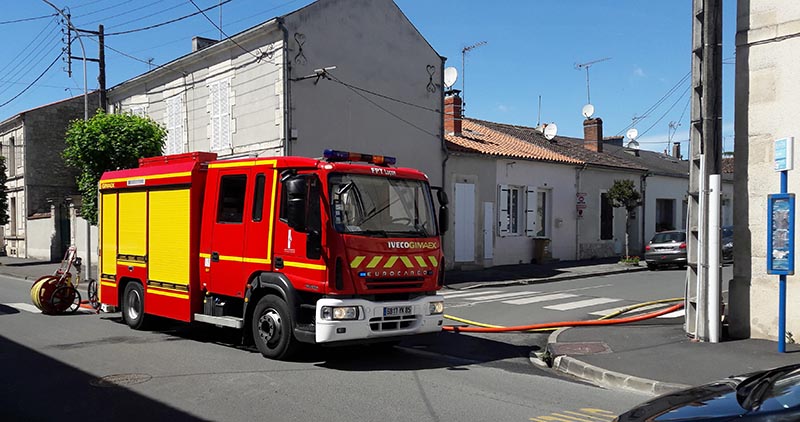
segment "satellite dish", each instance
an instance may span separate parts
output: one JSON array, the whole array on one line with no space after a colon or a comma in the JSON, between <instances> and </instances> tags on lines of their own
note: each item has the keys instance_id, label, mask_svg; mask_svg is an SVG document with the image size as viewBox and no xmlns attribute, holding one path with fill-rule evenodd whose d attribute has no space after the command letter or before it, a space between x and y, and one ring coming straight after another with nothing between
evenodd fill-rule
<instances>
[{"instance_id":1,"label":"satellite dish","mask_svg":"<svg viewBox=\"0 0 800 422\"><path fill-rule=\"evenodd\" d=\"M626 132L626 136L628 139L635 140L638 135L638 130L635 128L631 128ZM638 147L638 142L637 145Z\"/></svg>"},{"instance_id":2,"label":"satellite dish","mask_svg":"<svg viewBox=\"0 0 800 422\"><path fill-rule=\"evenodd\" d=\"M544 136L548 141L553 139L556 136L557 132L557 125L554 123L550 123L552 124L547 124L544 129Z\"/></svg>"},{"instance_id":3,"label":"satellite dish","mask_svg":"<svg viewBox=\"0 0 800 422\"><path fill-rule=\"evenodd\" d=\"M454 85L456 81L458 76L458 70L454 67L447 67L444 71L444 83L448 90Z\"/></svg>"},{"instance_id":4,"label":"satellite dish","mask_svg":"<svg viewBox=\"0 0 800 422\"><path fill-rule=\"evenodd\" d=\"M639 143L636 141L632 139L627 145L627 148L637 150L639 149Z\"/></svg>"},{"instance_id":5,"label":"satellite dish","mask_svg":"<svg viewBox=\"0 0 800 422\"><path fill-rule=\"evenodd\" d=\"M593 105L591 104L586 104L582 109L582 115L587 119L591 118L594 113L595 110Z\"/></svg>"}]
</instances>

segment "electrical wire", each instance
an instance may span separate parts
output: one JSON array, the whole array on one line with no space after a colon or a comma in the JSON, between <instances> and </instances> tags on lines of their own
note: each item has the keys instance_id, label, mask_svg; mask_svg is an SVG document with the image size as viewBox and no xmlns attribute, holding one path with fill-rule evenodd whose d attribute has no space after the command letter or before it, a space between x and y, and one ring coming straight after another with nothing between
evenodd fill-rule
<instances>
[{"instance_id":1,"label":"electrical wire","mask_svg":"<svg viewBox=\"0 0 800 422\"><path fill-rule=\"evenodd\" d=\"M173 19L163 22L145 27L130 30L114 32L105 34L105 36L113 36L129 34L143 31L156 28L177 22L210 10L212 10L230 2L234 0L224 0L219 3L196 12Z\"/></svg>"},{"instance_id":2,"label":"electrical wire","mask_svg":"<svg viewBox=\"0 0 800 422\"><path fill-rule=\"evenodd\" d=\"M650 131L654 127L674 108L677 103L681 101L686 94L690 91L691 87L687 87L683 94L660 116L654 123L643 132L638 135L638 136L642 137Z\"/></svg>"},{"instance_id":3,"label":"electrical wire","mask_svg":"<svg viewBox=\"0 0 800 422\"><path fill-rule=\"evenodd\" d=\"M627 126L615 134L618 136L625 132L629 129L633 127L640 121L649 116L650 113L656 109L665 101L684 83L691 77L691 72L689 72L681 78L678 82L669 89L667 93L662 96L656 103L651 106L643 113L641 118L635 119Z\"/></svg>"},{"instance_id":4,"label":"electrical wire","mask_svg":"<svg viewBox=\"0 0 800 422\"><path fill-rule=\"evenodd\" d=\"M0 21L0 25L18 23L31 21L43 19L51 17L58 16L58 14L54 13L53 14L45 15L34 17L17 19L13 20L4 21Z\"/></svg>"},{"instance_id":5,"label":"electrical wire","mask_svg":"<svg viewBox=\"0 0 800 422\"><path fill-rule=\"evenodd\" d=\"M121 6L128 3L130 3L134 0L126 0L121 3L119 3L103 8L92 11L81 15L81 18L83 18L108 10Z\"/></svg>"},{"instance_id":6,"label":"electrical wire","mask_svg":"<svg viewBox=\"0 0 800 422\"><path fill-rule=\"evenodd\" d=\"M200 7L196 4L194 0L189 0L194 7L202 14L205 19L211 23L214 27L218 29L221 34L228 40L232 42L242 50L255 58L260 61L264 54L259 48L258 50L259 54L257 55L251 51L243 47L237 42L224 32L222 28L218 26L215 22L208 17Z\"/></svg>"},{"instance_id":7,"label":"electrical wire","mask_svg":"<svg viewBox=\"0 0 800 422\"><path fill-rule=\"evenodd\" d=\"M157 15L176 9L185 5L186 3L182 2L178 4L144 16L139 17L117 24L113 25L112 28L116 28L124 26L133 23L138 22ZM149 7L163 2L162 0L158 0L148 4L111 17L104 20L107 20L122 16L141 10L149 8ZM103 21L102 19L95 22Z\"/></svg>"},{"instance_id":8,"label":"electrical wire","mask_svg":"<svg viewBox=\"0 0 800 422\"><path fill-rule=\"evenodd\" d=\"M10 60L6 61L6 63L0 70L0 74L4 74L4 71L13 63L24 53L29 50L29 49L50 26L51 24L55 23L58 28L58 23L57 18L53 20L42 28L42 29L26 46L22 48L16 56Z\"/></svg>"},{"instance_id":9,"label":"electrical wire","mask_svg":"<svg viewBox=\"0 0 800 422\"><path fill-rule=\"evenodd\" d=\"M48 41L53 41L52 39L48 40L46 35L31 51L22 50L27 53L27 57L20 62L5 73L7 79L13 80L19 82L36 67L38 67L46 58L49 52L53 51L59 45L51 45L48 50ZM52 29L48 36L52 36L53 34L58 32L58 26ZM8 84L8 86L0 90L0 94L5 92L12 86Z\"/></svg>"},{"instance_id":10,"label":"electrical wire","mask_svg":"<svg viewBox=\"0 0 800 422\"><path fill-rule=\"evenodd\" d=\"M65 53L62 49L60 54L54 59L46 69L21 91L17 94L5 102L0 105L0 109L13 101L30 89L33 86L58 62Z\"/></svg>"}]
</instances>

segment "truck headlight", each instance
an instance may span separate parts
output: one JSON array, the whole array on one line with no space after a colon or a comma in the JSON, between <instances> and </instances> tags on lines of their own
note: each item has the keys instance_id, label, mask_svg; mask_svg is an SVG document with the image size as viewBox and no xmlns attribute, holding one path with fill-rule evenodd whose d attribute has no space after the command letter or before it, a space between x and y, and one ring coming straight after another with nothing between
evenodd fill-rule
<instances>
[{"instance_id":1,"label":"truck headlight","mask_svg":"<svg viewBox=\"0 0 800 422\"><path fill-rule=\"evenodd\" d=\"M435 302L430 302L429 305L429 314L433 315L442 314L444 310L444 302L442 301L437 301Z\"/></svg>"},{"instance_id":2,"label":"truck headlight","mask_svg":"<svg viewBox=\"0 0 800 422\"><path fill-rule=\"evenodd\" d=\"M322 318L328 320L355 320L359 318L359 307L355 306L333 307L328 306L322 307L321 314Z\"/></svg>"}]
</instances>

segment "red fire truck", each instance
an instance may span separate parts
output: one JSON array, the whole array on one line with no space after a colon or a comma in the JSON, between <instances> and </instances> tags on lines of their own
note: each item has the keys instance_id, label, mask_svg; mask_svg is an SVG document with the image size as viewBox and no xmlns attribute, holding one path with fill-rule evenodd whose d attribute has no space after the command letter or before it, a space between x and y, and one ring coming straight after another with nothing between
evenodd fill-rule
<instances>
[{"instance_id":1,"label":"red fire truck","mask_svg":"<svg viewBox=\"0 0 800 422\"><path fill-rule=\"evenodd\" d=\"M323 158L282 157L217 160L216 154L200 152L141 159L138 168L106 172L100 180L99 223L99 297L102 304L120 308L126 324L140 330L155 316L188 322L197 321L243 330L243 338L252 340L264 356L277 359L288 357L299 343L341 344L351 342L393 342L405 336L441 331L443 319L443 297L435 293L443 286L444 266L440 235L447 224L447 196L437 189L438 217L426 175L414 169L394 167L395 158L326 150Z\"/></svg>"}]
</instances>

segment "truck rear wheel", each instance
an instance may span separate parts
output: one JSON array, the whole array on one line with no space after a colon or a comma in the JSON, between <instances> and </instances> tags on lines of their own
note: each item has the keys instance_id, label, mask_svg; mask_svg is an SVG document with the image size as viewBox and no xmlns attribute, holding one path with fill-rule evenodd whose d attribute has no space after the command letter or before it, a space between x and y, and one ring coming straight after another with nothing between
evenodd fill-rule
<instances>
[{"instance_id":1,"label":"truck rear wheel","mask_svg":"<svg viewBox=\"0 0 800 422\"><path fill-rule=\"evenodd\" d=\"M144 294L142 285L137 282L130 282L125 286L123 297L122 316L127 325L134 329L139 330L144 329L146 322L144 310Z\"/></svg>"},{"instance_id":2,"label":"truck rear wheel","mask_svg":"<svg viewBox=\"0 0 800 422\"><path fill-rule=\"evenodd\" d=\"M293 330L293 325L288 307L285 301L275 295L266 295L260 299L254 310L252 318L252 334L254 342L263 356L273 359L285 359L293 354L297 346L297 341L294 337Z\"/></svg>"}]
</instances>

